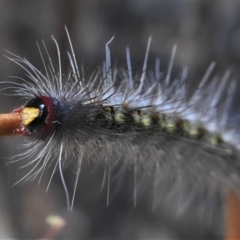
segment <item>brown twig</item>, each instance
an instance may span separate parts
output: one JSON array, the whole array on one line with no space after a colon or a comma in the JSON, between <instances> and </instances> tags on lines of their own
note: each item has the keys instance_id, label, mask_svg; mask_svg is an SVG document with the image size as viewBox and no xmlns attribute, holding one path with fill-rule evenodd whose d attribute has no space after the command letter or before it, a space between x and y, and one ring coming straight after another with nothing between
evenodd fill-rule
<instances>
[{"instance_id":1,"label":"brown twig","mask_svg":"<svg viewBox=\"0 0 240 240\"><path fill-rule=\"evenodd\" d=\"M47 233L45 237L38 240L50 240L54 239L61 229L66 225L66 221L61 217L56 215L49 215L46 219L46 221L49 226L48 232Z\"/></svg>"},{"instance_id":2,"label":"brown twig","mask_svg":"<svg viewBox=\"0 0 240 240\"><path fill-rule=\"evenodd\" d=\"M232 191L228 193L226 201L226 215L227 213L226 220L226 228L227 228L226 240L236 240L240 239L240 196L235 193L235 192Z\"/></svg>"},{"instance_id":3,"label":"brown twig","mask_svg":"<svg viewBox=\"0 0 240 240\"><path fill-rule=\"evenodd\" d=\"M13 112L15 113L1 114L0 115L0 137L12 135L16 133L16 129L17 129L21 128L22 122L22 114L17 112Z\"/></svg>"}]
</instances>

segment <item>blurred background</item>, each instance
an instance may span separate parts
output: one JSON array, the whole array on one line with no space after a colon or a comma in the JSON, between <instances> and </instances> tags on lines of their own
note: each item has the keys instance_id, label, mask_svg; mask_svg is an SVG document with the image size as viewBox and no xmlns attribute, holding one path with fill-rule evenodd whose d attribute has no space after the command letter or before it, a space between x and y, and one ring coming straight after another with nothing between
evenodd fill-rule
<instances>
[{"instance_id":1,"label":"blurred background","mask_svg":"<svg viewBox=\"0 0 240 240\"><path fill-rule=\"evenodd\" d=\"M188 67L190 79L199 81L212 61L217 61L217 70L221 75L228 67L233 70L233 77L239 77L240 47L240 1L226 0L190 0L186 1L172 0L92 0L88 1L66 0L0 0L0 81L9 81L8 76L24 76L22 70L3 56L8 54L5 50L26 58L39 69L44 70L37 46L37 42L45 41L53 61L57 61L56 48L51 38L52 34L59 43L65 70L69 68L66 51L70 50L64 26L68 28L79 65L83 64L90 73L102 64L105 57L105 44L112 36L116 36L110 46L113 60L117 65L125 67L125 47L130 46L134 73L141 70L147 43L149 36L153 37L150 53L149 62L153 64L156 57L161 57L161 69L166 71L173 45L177 44L177 55L174 63L176 68ZM124 215L121 210L125 203L124 196L124 191L128 191L126 185L122 184L119 196L122 204L106 209L106 191L101 193L99 185L101 181L100 174L93 175L85 174L85 181L80 182L75 204L75 210L69 213L66 208L65 196L59 176L55 176L48 192L45 192L50 174L46 173L38 186L38 180L26 182L13 186L24 174L24 170L17 170L21 164L6 164L13 155L22 150L16 147L24 140L20 138L0 140L0 238L39 239L47 239L52 237L45 219L50 215L58 215L67 223L55 237L65 239L86 239L99 238L110 239L117 238L122 239L133 238L151 239L157 236L170 237L167 233L162 231L160 236L158 227L154 225L154 219L151 223L145 221L145 212L137 211L138 217L134 216L130 209L129 215ZM23 103L21 99L13 98L4 94L12 91L0 91L0 112L8 112ZM132 228L136 230L135 235L131 235ZM120 220L111 222L114 217Z\"/></svg>"}]
</instances>

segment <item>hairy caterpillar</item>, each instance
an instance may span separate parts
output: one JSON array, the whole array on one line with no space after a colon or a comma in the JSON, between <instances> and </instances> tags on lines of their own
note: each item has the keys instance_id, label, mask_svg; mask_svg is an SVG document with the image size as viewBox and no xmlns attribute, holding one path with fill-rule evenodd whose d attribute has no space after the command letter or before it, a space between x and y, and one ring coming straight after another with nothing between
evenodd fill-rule
<instances>
[{"instance_id":1,"label":"hairy caterpillar","mask_svg":"<svg viewBox=\"0 0 240 240\"><path fill-rule=\"evenodd\" d=\"M176 46L174 46L166 76L161 73L158 59L154 70L148 70L147 63L150 48L151 38L148 43L141 74L134 76L131 68L130 49L126 49L127 69L112 68L109 46L112 39L106 44L106 58L102 69L89 76L79 70L70 38L67 31L71 51L68 55L71 69L67 76L62 73L60 52L57 42L53 37L58 53L58 70L55 69L45 45L43 44L48 63L44 60L43 53L39 48L44 67L45 73L41 72L26 59L10 54L9 59L17 64L25 70L28 79L21 79L22 83L15 83L15 94L26 99L26 104L14 111L27 112L31 117L18 132L26 137L22 153L16 156L14 161L28 160L24 166L32 168L21 180L39 178L50 164L54 166L51 180L58 167L66 194L68 208L72 210L79 177L83 163L90 162L104 169L102 184L107 186L107 206L111 206L111 199L114 194L112 190L115 168L121 176L126 169L132 170L132 205L136 210L140 204L151 205L150 211L160 224L160 228L175 229L174 234L184 238L190 236L215 237L224 236L223 224L222 197L223 192L230 188L239 191L239 148L238 135L235 129L236 125L228 115L237 82L229 80L230 74L228 70L222 78L210 79L215 63L211 64L194 92L189 97L188 90L189 82L185 68L177 79L171 78ZM71 197L64 177L63 166L73 164L76 176L73 192ZM151 203L145 203L143 195L147 192Z\"/></svg>"}]
</instances>

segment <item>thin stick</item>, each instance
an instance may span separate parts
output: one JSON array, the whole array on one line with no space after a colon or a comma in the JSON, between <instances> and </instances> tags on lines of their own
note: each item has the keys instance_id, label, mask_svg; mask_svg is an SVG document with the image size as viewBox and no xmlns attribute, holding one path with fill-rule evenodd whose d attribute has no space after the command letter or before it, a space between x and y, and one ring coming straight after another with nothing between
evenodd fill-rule
<instances>
[{"instance_id":1,"label":"thin stick","mask_svg":"<svg viewBox=\"0 0 240 240\"><path fill-rule=\"evenodd\" d=\"M9 136L17 133L16 132L15 130L21 128L22 124L22 113L9 113L7 114L0 114L0 137Z\"/></svg>"},{"instance_id":2,"label":"thin stick","mask_svg":"<svg viewBox=\"0 0 240 240\"><path fill-rule=\"evenodd\" d=\"M240 239L240 197L235 192L231 191L232 192L228 193L226 201L226 215L227 213L226 220L226 227L227 233L225 239L227 240Z\"/></svg>"}]
</instances>

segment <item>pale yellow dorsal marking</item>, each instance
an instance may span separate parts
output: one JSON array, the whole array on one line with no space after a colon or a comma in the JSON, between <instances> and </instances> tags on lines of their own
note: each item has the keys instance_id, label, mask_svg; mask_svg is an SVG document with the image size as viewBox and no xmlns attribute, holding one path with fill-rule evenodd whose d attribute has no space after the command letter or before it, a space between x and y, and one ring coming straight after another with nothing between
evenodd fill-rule
<instances>
[{"instance_id":1,"label":"pale yellow dorsal marking","mask_svg":"<svg viewBox=\"0 0 240 240\"><path fill-rule=\"evenodd\" d=\"M28 125L35 119L39 116L40 112L40 110L36 108L28 107L24 107L22 111L22 121L23 125L27 126Z\"/></svg>"}]
</instances>

